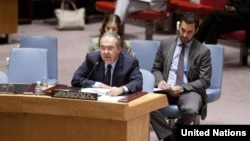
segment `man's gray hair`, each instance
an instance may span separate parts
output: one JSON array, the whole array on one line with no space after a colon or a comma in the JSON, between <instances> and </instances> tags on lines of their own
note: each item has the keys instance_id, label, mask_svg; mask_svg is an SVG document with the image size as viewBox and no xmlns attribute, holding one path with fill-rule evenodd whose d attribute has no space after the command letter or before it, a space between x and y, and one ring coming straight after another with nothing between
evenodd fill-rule
<instances>
[{"instance_id":1,"label":"man's gray hair","mask_svg":"<svg viewBox=\"0 0 250 141\"><path fill-rule=\"evenodd\" d=\"M106 36L113 37L116 39L117 43L118 46L121 47L121 38L118 34L111 32L105 32L100 38L100 39Z\"/></svg>"}]
</instances>

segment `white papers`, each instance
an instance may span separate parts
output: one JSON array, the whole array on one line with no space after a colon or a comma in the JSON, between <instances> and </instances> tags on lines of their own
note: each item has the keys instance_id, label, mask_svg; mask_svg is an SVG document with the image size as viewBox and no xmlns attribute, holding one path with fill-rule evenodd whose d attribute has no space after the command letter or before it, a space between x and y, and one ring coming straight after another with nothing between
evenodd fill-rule
<instances>
[{"instance_id":1,"label":"white papers","mask_svg":"<svg viewBox=\"0 0 250 141\"><path fill-rule=\"evenodd\" d=\"M155 87L153 91L156 92L161 92L166 91L167 93L167 91L172 89L172 87L168 87L167 89L156 88Z\"/></svg>"},{"instance_id":2,"label":"white papers","mask_svg":"<svg viewBox=\"0 0 250 141\"><path fill-rule=\"evenodd\" d=\"M112 102L119 102L117 101L123 98L125 98L125 96L112 96L106 95L102 95L98 97L98 101Z\"/></svg>"},{"instance_id":3,"label":"white papers","mask_svg":"<svg viewBox=\"0 0 250 141\"><path fill-rule=\"evenodd\" d=\"M110 96L105 94L109 91L109 89L99 88L83 88L79 91L81 92L92 93L97 93L98 95L98 101L113 102L118 102L118 100L119 100L125 97L126 96Z\"/></svg>"},{"instance_id":4,"label":"white papers","mask_svg":"<svg viewBox=\"0 0 250 141\"><path fill-rule=\"evenodd\" d=\"M109 90L110 89L98 88L82 88L80 92L93 93L97 93L99 95L106 95L106 94Z\"/></svg>"},{"instance_id":5,"label":"white papers","mask_svg":"<svg viewBox=\"0 0 250 141\"><path fill-rule=\"evenodd\" d=\"M154 92L158 91L162 91L163 89L158 88L154 88L153 92L154 90Z\"/></svg>"}]
</instances>

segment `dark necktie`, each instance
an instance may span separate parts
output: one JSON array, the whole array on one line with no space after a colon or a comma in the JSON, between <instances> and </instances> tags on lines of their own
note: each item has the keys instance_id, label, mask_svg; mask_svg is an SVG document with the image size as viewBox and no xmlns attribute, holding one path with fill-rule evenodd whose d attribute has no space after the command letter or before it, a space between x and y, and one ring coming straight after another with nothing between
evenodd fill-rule
<instances>
[{"instance_id":1,"label":"dark necktie","mask_svg":"<svg viewBox=\"0 0 250 141\"><path fill-rule=\"evenodd\" d=\"M106 75L105 73L104 83L108 85L110 85L111 75L111 71L112 67L113 66L109 65L107 67Z\"/></svg>"},{"instance_id":2,"label":"dark necktie","mask_svg":"<svg viewBox=\"0 0 250 141\"><path fill-rule=\"evenodd\" d=\"M179 58L177 70L176 83L176 85L181 86L183 85L183 81L184 69L183 71L184 67L184 58L185 48L185 44L181 44L182 50L181 48L181 52Z\"/></svg>"}]
</instances>

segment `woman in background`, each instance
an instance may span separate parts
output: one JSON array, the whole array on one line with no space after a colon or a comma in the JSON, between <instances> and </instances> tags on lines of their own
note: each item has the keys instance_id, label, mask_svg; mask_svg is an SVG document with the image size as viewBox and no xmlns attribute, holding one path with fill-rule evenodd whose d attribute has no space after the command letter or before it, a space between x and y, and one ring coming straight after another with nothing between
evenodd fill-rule
<instances>
[{"instance_id":1,"label":"woman in background","mask_svg":"<svg viewBox=\"0 0 250 141\"><path fill-rule=\"evenodd\" d=\"M131 47L131 46L128 40L125 40L123 27L121 23L120 17L119 16L114 14L109 14L111 15L106 16L101 27L100 32L100 36L101 36L106 32L111 32L116 33L120 36L121 40L121 43L123 50L127 52L128 54L133 55L133 53ZM97 38L92 38L90 44L89 43L88 53L99 50L99 37L95 37Z\"/></svg>"}]
</instances>

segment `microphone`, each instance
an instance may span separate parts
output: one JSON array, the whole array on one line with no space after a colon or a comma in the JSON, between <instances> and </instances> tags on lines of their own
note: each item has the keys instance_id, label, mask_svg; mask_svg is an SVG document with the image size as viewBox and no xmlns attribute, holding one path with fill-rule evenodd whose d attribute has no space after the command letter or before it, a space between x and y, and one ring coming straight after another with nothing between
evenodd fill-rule
<instances>
[{"instance_id":1,"label":"microphone","mask_svg":"<svg viewBox=\"0 0 250 141\"><path fill-rule=\"evenodd\" d=\"M85 82L86 80L90 78L90 77L93 73L96 68L99 64L99 61L96 61L93 67L88 75L83 81L83 86L79 88L80 87L68 87L64 89L63 87L63 89L59 89L53 92L52 96L54 97L71 98L75 98L89 100L97 100L97 98L98 94L96 93L83 92L82 94L81 90L83 87L84 89L86 85Z\"/></svg>"},{"instance_id":2,"label":"microphone","mask_svg":"<svg viewBox=\"0 0 250 141\"><path fill-rule=\"evenodd\" d=\"M96 68L99 64L99 61L96 61L94 67L93 67L88 75L83 82L83 86L80 88L83 88L87 85L84 85L84 83L87 79L91 78L90 77L93 73Z\"/></svg>"},{"instance_id":3,"label":"microphone","mask_svg":"<svg viewBox=\"0 0 250 141\"><path fill-rule=\"evenodd\" d=\"M68 87L65 89L60 89L52 90L51 96L53 97L64 98L80 99L87 100L97 100L98 94L99 93L85 92L80 91L86 86L85 81L91 77L89 76L91 76L98 65L99 63L99 61L97 61L94 65L87 77L83 80L83 86L79 88L80 87L75 88L77 87Z\"/></svg>"}]
</instances>

